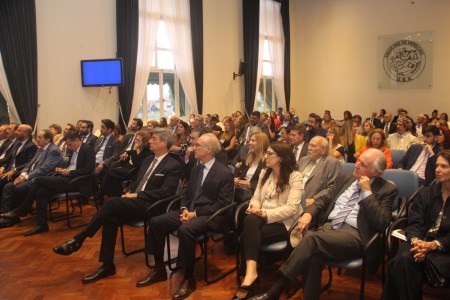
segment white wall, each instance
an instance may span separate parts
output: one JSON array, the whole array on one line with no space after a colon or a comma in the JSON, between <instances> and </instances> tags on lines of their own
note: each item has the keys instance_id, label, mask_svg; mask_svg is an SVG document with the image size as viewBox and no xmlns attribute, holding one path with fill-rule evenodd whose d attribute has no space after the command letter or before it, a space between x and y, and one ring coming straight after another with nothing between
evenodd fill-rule
<instances>
[{"instance_id":1,"label":"white wall","mask_svg":"<svg viewBox=\"0 0 450 300\"><path fill-rule=\"evenodd\" d=\"M412 1L402 0L338 0L291 0L291 12L295 13L291 18L291 56L291 69L292 83L291 102L304 119L309 112L316 112L322 115L324 109L330 109L334 117L341 118L344 110L348 109L367 117L371 112L383 108L394 113L398 107L404 107L414 116L421 112L430 113L435 107L441 111L450 111L448 103L450 94L447 84L450 78L450 19L448 15L450 8L450 1L442 0L416 0ZM433 86L429 89L418 89L402 90L396 89L382 90L378 88L378 36L382 35L429 30L433 31L434 50L433 67Z\"/></svg>"},{"instance_id":2,"label":"white wall","mask_svg":"<svg viewBox=\"0 0 450 300\"><path fill-rule=\"evenodd\" d=\"M38 55L38 98L40 106L38 112L38 128L45 128L52 123L58 123L63 125L68 122L74 123L80 118L92 120L97 128L102 118L109 118L116 121L118 116L117 101L117 88L112 88L109 94L109 89L97 87L83 88L81 84L81 77L80 60L85 59L111 58L116 57L116 31L115 0L36 0Z\"/></svg>"}]
</instances>

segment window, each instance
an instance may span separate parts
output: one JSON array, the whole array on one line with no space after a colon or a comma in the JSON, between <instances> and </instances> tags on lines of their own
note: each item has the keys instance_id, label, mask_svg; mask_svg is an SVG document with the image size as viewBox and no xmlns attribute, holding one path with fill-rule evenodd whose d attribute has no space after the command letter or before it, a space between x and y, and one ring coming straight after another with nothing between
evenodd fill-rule
<instances>
[{"instance_id":1,"label":"window","mask_svg":"<svg viewBox=\"0 0 450 300\"><path fill-rule=\"evenodd\" d=\"M157 33L157 39L155 52L152 59L152 67L148 78L147 87L147 91L136 117L146 120L150 120L154 119L158 120L162 117L168 117L174 114L181 116L185 116L184 91L177 75L169 40L164 21L160 20ZM146 106L146 110L142 109Z\"/></svg>"},{"instance_id":2,"label":"window","mask_svg":"<svg viewBox=\"0 0 450 300\"><path fill-rule=\"evenodd\" d=\"M255 109L261 112L269 112L273 110L275 111L278 106L278 101L274 92L273 86L272 73L272 62L270 57L268 41L267 36L264 40L263 51L263 59L262 64L263 68L258 91L256 98L255 104L256 108Z\"/></svg>"}]
</instances>

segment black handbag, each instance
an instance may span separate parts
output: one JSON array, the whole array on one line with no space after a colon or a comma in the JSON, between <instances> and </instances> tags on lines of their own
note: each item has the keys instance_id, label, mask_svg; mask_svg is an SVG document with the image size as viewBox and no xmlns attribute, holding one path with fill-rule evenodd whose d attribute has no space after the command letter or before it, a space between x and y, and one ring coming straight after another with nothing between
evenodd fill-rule
<instances>
[{"instance_id":1,"label":"black handbag","mask_svg":"<svg viewBox=\"0 0 450 300\"><path fill-rule=\"evenodd\" d=\"M441 288L450 286L450 268L449 264L450 256L447 254L440 252L431 252L426 254L424 271L426 278L430 285Z\"/></svg>"}]
</instances>

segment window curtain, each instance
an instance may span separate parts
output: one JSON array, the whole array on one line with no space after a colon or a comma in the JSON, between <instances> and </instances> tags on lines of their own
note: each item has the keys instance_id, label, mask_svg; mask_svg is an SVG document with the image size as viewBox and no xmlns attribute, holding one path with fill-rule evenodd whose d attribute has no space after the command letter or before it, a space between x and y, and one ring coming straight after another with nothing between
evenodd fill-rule
<instances>
[{"instance_id":1,"label":"window curtain","mask_svg":"<svg viewBox=\"0 0 450 300\"><path fill-rule=\"evenodd\" d=\"M0 51L3 61L4 69L12 98L14 101L16 112L20 121L34 127L37 119L38 99L37 70L37 48L35 0L0 0ZM5 94L5 99L9 96ZM10 105L10 110L14 107Z\"/></svg>"},{"instance_id":2,"label":"window curtain","mask_svg":"<svg viewBox=\"0 0 450 300\"><path fill-rule=\"evenodd\" d=\"M203 0L190 0L190 18L191 24L192 46L194 72L195 82L197 101L197 105L198 113L202 115L203 101L203 11L202 4ZM185 110L184 105L184 92L183 94L183 102L180 94L180 113L182 116Z\"/></svg>"},{"instance_id":3,"label":"window curtain","mask_svg":"<svg viewBox=\"0 0 450 300\"><path fill-rule=\"evenodd\" d=\"M116 0L116 13L117 49L117 57L123 58L123 66L124 84L118 88L121 113L120 121L122 132L126 132L126 127L130 120L134 88L138 42L138 33L139 11L138 0Z\"/></svg>"},{"instance_id":4,"label":"window curtain","mask_svg":"<svg viewBox=\"0 0 450 300\"><path fill-rule=\"evenodd\" d=\"M194 73L193 54L191 31L190 12L190 5L189 0L164 0L164 10L163 14L176 67L176 71L184 90L186 99L188 102L192 113L198 113L196 86Z\"/></svg>"},{"instance_id":5,"label":"window curtain","mask_svg":"<svg viewBox=\"0 0 450 300\"><path fill-rule=\"evenodd\" d=\"M248 116L252 111L254 106L257 88L257 83L259 47L259 15L260 5L259 1L251 0L243 0L243 22L244 44L244 59L248 64L248 68L244 78L245 94L245 112Z\"/></svg>"},{"instance_id":6,"label":"window curtain","mask_svg":"<svg viewBox=\"0 0 450 300\"><path fill-rule=\"evenodd\" d=\"M284 44L284 87L285 95L286 109L290 109L290 89L291 85L290 68L290 27L289 4L289 0L281 0L281 13L285 43Z\"/></svg>"},{"instance_id":7,"label":"window curtain","mask_svg":"<svg viewBox=\"0 0 450 300\"><path fill-rule=\"evenodd\" d=\"M156 47L157 30L160 17L160 1L138 0L139 9L138 28L138 42L137 49L136 68L134 86L133 98L131 107L130 116L135 116L140 108L142 101L146 92L146 88L151 66L152 57ZM142 109L146 109L145 105Z\"/></svg>"},{"instance_id":8,"label":"window curtain","mask_svg":"<svg viewBox=\"0 0 450 300\"><path fill-rule=\"evenodd\" d=\"M260 0L260 25L259 29L260 43L260 54L258 58L258 79L257 83L259 83L262 71L260 67L262 64L262 58L263 44L265 35L267 33L269 50L272 64L272 76L275 93L278 100L278 106L286 110L286 104L284 78L284 38L282 21L281 16L281 4L272 0Z\"/></svg>"},{"instance_id":9,"label":"window curtain","mask_svg":"<svg viewBox=\"0 0 450 300\"><path fill-rule=\"evenodd\" d=\"M0 92L4 98L8 106L8 110L11 122L16 122L20 123L20 119L14 104L13 100L9 87L7 78L5 73L2 58L0 53Z\"/></svg>"}]
</instances>

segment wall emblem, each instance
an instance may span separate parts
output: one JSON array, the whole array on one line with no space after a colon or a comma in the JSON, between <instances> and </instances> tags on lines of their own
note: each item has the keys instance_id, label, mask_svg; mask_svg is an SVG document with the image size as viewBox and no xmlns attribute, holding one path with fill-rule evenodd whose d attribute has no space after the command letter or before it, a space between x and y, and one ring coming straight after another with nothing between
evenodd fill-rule
<instances>
[{"instance_id":1,"label":"wall emblem","mask_svg":"<svg viewBox=\"0 0 450 300\"><path fill-rule=\"evenodd\" d=\"M383 64L386 74L393 80L400 82L409 82L419 77L423 71L426 63L426 57L424 49L417 42L410 40L398 40L388 47L384 54Z\"/></svg>"}]
</instances>

